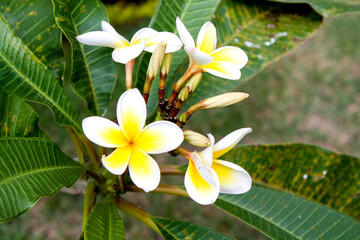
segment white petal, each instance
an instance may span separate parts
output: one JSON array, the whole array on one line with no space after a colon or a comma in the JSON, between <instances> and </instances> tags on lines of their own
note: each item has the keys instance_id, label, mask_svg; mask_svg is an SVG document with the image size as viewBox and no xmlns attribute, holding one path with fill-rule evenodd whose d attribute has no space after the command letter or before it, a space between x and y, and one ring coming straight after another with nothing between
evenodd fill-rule
<instances>
[{"instance_id":1,"label":"white petal","mask_svg":"<svg viewBox=\"0 0 360 240\"><path fill-rule=\"evenodd\" d=\"M220 180L220 192L224 193L233 194L241 194L246 192L250 190L252 184L252 180L249 174L241 167L233 163L227 161L219 160L214 160L212 168L214 169L218 176Z\"/></svg>"},{"instance_id":2,"label":"white petal","mask_svg":"<svg viewBox=\"0 0 360 240\"><path fill-rule=\"evenodd\" d=\"M216 182L215 186L210 184L201 177L192 161L189 161L189 165L186 172L185 177L184 184L187 191L189 195L193 200L202 205L206 205L211 204L215 202L219 194L220 186L219 179L213 169L211 169L211 172L214 176Z\"/></svg>"},{"instance_id":3,"label":"white petal","mask_svg":"<svg viewBox=\"0 0 360 240\"><path fill-rule=\"evenodd\" d=\"M210 166L212 165L213 155L213 149L215 140L212 134L208 134L208 137L211 143L206 149L198 153L203 160L205 161L208 166Z\"/></svg>"},{"instance_id":4,"label":"white petal","mask_svg":"<svg viewBox=\"0 0 360 240\"><path fill-rule=\"evenodd\" d=\"M82 43L87 45L96 46L102 46L114 48L121 46L122 42L122 40L118 37L117 37L110 33L102 31L94 31L86 33L85 33L76 37L77 40Z\"/></svg>"},{"instance_id":5,"label":"white petal","mask_svg":"<svg viewBox=\"0 0 360 240\"><path fill-rule=\"evenodd\" d=\"M117 112L117 119L120 126L129 140L134 141L136 137L140 134L144 126L146 118L146 105L144 100L141 94L138 89L134 88L135 89L130 89L124 92L118 100L116 114Z\"/></svg>"},{"instance_id":6,"label":"white petal","mask_svg":"<svg viewBox=\"0 0 360 240\"><path fill-rule=\"evenodd\" d=\"M145 39L143 40L147 41L147 39L159 33L155 30L151 28L146 27L139 30L134 34L130 42L133 44L140 40L141 39Z\"/></svg>"},{"instance_id":7,"label":"white petal","mask_svg":"<svg viewBox=\"0 0 360 240\"><path fill-rule=\"evenodd\" d=\"M215 76L231 80L239 80L241 76L241 72L240 71L236 65L232 63L223 61L224 62L212 62L204 66L198 66L201 68L205 71Z\"/></svg>"},{"instance_id":8,"label":"white petal","mask_svg":"<svg viewBox=\"0 0 360 240\"><path fill-rule=\"evenodd\" d=\"M140 134L135 140L134 144L140 149L145 152L151 154L157 154L167 152L172 150L176 148L181 144L184 139L183 133L181 129L175 124L168 121L156 121L146 126Z\"/></svg>"},{"instance_id":9,"label":"white petal","mask_svg":"<svg viewBox=\"0 0 360 240\"><path fill-rule=\"evenodd\" d=\"M119 125L105 118L94 116L86 118L82 121L82 125L84 133L87 138L94 143L103 147L111 148L115 148L120 146L124 146L128 144L124 134Z\"/></svg>"},{"instance_id":10,"label":"white petal","mask_svg":"<svg viewBox=\"0 0 360 240\"><path fill-rule=\"evenodd\" d=\"M184 47L185 50L193 61L197 64L195 65L207 65L212 62L214 58L198 49L194 47Z\"/></svg>"},{"instance_id":11,"label":"white petal","mask_svg":"<svg viewBox=\"0 0 360 240\"><path fill-rule=\"evenodd\" d=\"M223 138L218 142L214 145L213 152L214 150L213 156L214 154L214 159L216 159L221 156L227 152L237 144L244 136L252 131L252 129L250 128L241 128L229 134Z\"/></svg>"},{"instance_id":12,"label":"white petal","mask_svg":"<svg viewBox=\"0 0 360 240\"><path fill-rule=\"evenodd\" d=\"M197 170L203 179L210 184L214 186L216 186L216 178L218 177L215 178L212 172L211 166L206 163L196 152L192 152L194 153L191 153L191 159L193 162Z\"/></svg>"},{"instance_id":13,"label":"white petal","mask_svg":"<svg viewBox=\"0 0 360 240\"><path fill-rule=\"evenodd\" d=\"M224 61L232 63L239 69L243 68L247 63L248 62L248 58L245 52L241 49L237 47L227 46L226 47L222 47L217 49L210 54L210 56L214 57L214 62L217 61Z\"/></svg>"},{"instance_id":14,"label":"white petal","mask_svg":"<svg viewBox=\"0 0 360 240\"><path fill-rule=\"evenodd\" d=\"M182 22L179 17L177 17L176 22L177 30L182 41L185 47L189 47L191 48L195 47L195 43L191 35L188 31L185 26Z\"/></svg>"},{"instance_id":15,"label":"white petal","mask_svg":"<svg viewBox=\"0 0 360 240\"><path fill-rule=\"evenodd\" d=\"M152 157L147 154L136 148L133 148L131 154L129 165L129 173L132 180L137 187L142 188L146 192L152 191L159 185L160 179L160 170L158 165Z\"/></svg>"},{"instance_id":16,"label":"white petal","mask_svg":"<svg viewBox=\"0 0 360 240\"><path fill-rule=\"evenodd\" d=\"M124 146L126 147L120 147L118 148L109 155L107 156L103 155L102 158L102 163L105 168L110 172L115 175L122 175L125 171L128 165L129 160L131 152L131 148L128 146Z\"/></svg>"},{"instance_id":17,"label":"white petal","mask_svg":"<svg viewBox=\"0 0 360 240\"><path fill-rule=\"evenodd\" d=\"M143 50L145 46L145 40L141 39L139 42L133 45L117 48L113 51L112 56L113 60L120 63L125 64L131 60L139 56Z\"/></svg>"},{"instance_id":18,"label":"white petal","mask_svg":"<svg viewBox=\"0 0 360 240\"><path fill-rule=\"evenodd\" d=\"M118 33L117 32L110 24L104 21L101 22L101 27L103 31L113 34L113 35L118 37L124 41L128 43L130 43L125 38Z\"/></svg>"},{"instance_id":19,"label":"white petal","mask_svg":"<svg viewBox=\"0 0 360 240\"><path fill-rule=\"evenodd\" d=\"M144 50L152 53L158 45L159 44L164 41L167 43L166 52L164 53L169 53L177 51L182 48L182 43L180 39L175 34L167 32L160 32L146 39L146 45Z\"/></svg>"},{"instance_id":20,"label":"white petal","mask_svg":"<svg viewBox=\"0 0 360 240\"><path fill-rule=\"evenodd\" d=\"M201 28L198 35L196 44L196 48L197 48L206 53L209 54L213 51L215 50L217 41L216 30L215 26L210 22L206 22Z\"/></svg>"}]
</instances>

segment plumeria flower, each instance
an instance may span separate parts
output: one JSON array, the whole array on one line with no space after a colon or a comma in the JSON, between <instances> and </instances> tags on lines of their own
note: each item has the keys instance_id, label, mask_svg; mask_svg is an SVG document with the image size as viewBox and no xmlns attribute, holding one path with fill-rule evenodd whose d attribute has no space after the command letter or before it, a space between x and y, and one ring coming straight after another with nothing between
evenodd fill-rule
<instances>
[{"instance_id":1,"label":"plumeria flower","mask_svg":"<svg viewBox=\"0 0 360 240\"><path fill-rule=\"evenodd\" d=\"M135 185L147 192L154 190L158 186L160 179L160 173L159 166L149 154L157 154L170 151L178 147L184 139L182 131L178 126L168 121L157 121L148 125L144 128L147 113L145 102L138 89L129 89L121 95L116 108L118 124L104 118L95 116L85 118L82 123L83 130L87 138L96 144L108 148L117 148L110 154L102 157L102 164L108 171L116 175L122 175L128 166L130 176Z\"/></svg>"},{"instance_id":2,"label":"plumeria flower","mask_svg":"<svg viewBox=\"0 0 360 240\"><path fill-rule=\"evenodd\" d=\"M112 55L113 61L119 62L125 64L140 55L140 53L144 50L149 52L153 52L158 44L164 41L167 43L166 53L173 52L179 50L182 46L181 40L173 33L165 32L157 32L156 30L149 28L143 28L136 32L132 38L130 42L122 36L116 32L116 30L108 23L102 20L101 25L102 31L94 31L82 34L75 38L81 43L93 46L102 46L114 48Z\"/></svg>"},{"instance_id":3,"label":"plumeria flower","mask_svg":"<svg viewBox=\"0 0 360 240\"><path fill-rule=\"evenodd\" d=\"M234 147L247 133L251 132L251 128L243 128L230 133L214 145L214 137L210 134L208 135L211 142L211 145L201 152L192 152L188 154L189 164L185 176L185 187L190 197L199 204L206 205L214 203L220 193L237 194L241 194L250 190L252 182L250 175L241 167L233 163L218 159L220 157Z\"/></svg>"},{"instance_id":4,"label":"plumeria flower","mask_svg":"<svg viewBox=\"0 0 360 240\"><path fill-rule=\"evenodd\" d=\"M194 68L198 68L213 75L232 80L236 80L240 79L241 75L240 69L244 67L248 61L248 57L244 51L237 47L227 46L216 49L217 40L216 29L211 22L206 22L201 28L197 38L196 45L192 37L178 16L176 22L178 33L184 45L184 48L190 58L190 63Z\"/></svg>"}]
</instances>

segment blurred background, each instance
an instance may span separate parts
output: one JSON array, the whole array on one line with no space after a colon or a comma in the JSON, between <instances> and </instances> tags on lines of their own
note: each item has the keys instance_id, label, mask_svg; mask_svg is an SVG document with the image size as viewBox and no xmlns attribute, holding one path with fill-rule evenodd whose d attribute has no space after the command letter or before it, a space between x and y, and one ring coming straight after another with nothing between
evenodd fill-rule
<instances>
[{"instance_id":1,"label":"blurred background","mask_svg":"<svg viewBox=\"0 0 360 240\"><path fill-rule=\"evenodd\" d=\"M280 60L271 64L260 73L235 90L250 93L250 98L241 103L226 108L196 112L185 128L206 134L212 132L217 140L240 127L251 127L254 131L243 139L244 144L299 142L316 144L338 152L360 157L360 53L359 48L360 14L348 14L325 19L323 25L315 36ZM0 225L0 239L77 239L81 234L82 196L59 193L53 198L42 198L33 209L11 222ZM138 193L127 193L125 198L137 204L154 215L188 221L211 228L237 239L267 239L267 237L233 217L212 206L201 207L191 200L180 197ZM157 6L157 0L114 1L103 1L106 5L111 24L125 37L129 39L139 28L147 26ZM161 239L157 234L141 223L121 213L124 221L127 239ZM62 133L42 120L41 125L61 146L64 151L70 154L74 151L68 136ZM177 177L163 177L163 180L181 184L184 179ZM168 159L174 163L186 164L185 158Z\"/></svg>"}]
</instances>

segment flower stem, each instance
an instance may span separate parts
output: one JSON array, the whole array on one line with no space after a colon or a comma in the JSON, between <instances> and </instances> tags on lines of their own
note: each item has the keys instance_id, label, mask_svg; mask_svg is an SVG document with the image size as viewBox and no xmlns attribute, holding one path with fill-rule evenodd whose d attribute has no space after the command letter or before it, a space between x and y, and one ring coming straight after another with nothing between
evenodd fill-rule
<instances>
[{"instance_id":1,"label":"flower stem","mask_svg":"<svg viewBox=\"0 0 360 240\"><path fill-rule=\"evenodd\" d=\"M178 166L170 165L160 165L160 169L161 175L184 175L185 172L179 169L178 170Z\"/></svg>"},{"instance_id":2,"label":"flower stem","mask_svg":"<svg viewBox=\"0 0 360 240\"><path fill-rule=\"evenodd\" d=\"M140 208L120 197L117 197L114 202L116 206L119 210L132 217L142 222L158 233L161 234L161 233L159 229L152 219L150 214L146 212Z\"/></svg>"},{"instance_id":3,"label":"flower stem","mask_svg":"<svg viewBox=\"0 0 360 240\"><path fill-rule=\"evenodd\" d=\"M202 70L200 69L195 68L195 71L194 69L194 65L190 64L187 70L184 74L176 83L173 89L173 91L169 99L168 104L169 107L172 106L178 95L180 90L184 83L188 80L196 73Z\"/></svg>"},{"instance_id":4,"label":"flower stem","mask_svg":"<svg viewBox=\"0 0 360 240\"><path fill-rule=\"evenodd\" d=\"M93 179L100 185L104 184L104 179L95 172L89 169L86 169L85 175L86 175L92 178Z\"/></svg>"},{"instance_id":5,"label":"flower stem","mask_svg":"<svg viewBox=\"0 0 360 240\"><path fill-rule=\"evenodd\" d=\"M159 184L159 186L154 190L149 193L158 193L169 194L186 197L190 197L189 196L186 191L186 190L180 188L176 186L164 184ZM139 188L134 185L127 185L127 189L128 191L137 192L143 192L143 190Z\"/></svg>"},{"instance_id":6,"label":"flower stem","mask_svg":"<svg viewBox=\"0 0 360 240\"><path fill-rule=\"evenodd\" d=\"M125 193L126 189L125 191L125 185L124 174L123 174L119 176L119 181L120 189L121 193Z\"/></svg>"},{"instance_id":7,"label":"flower stem","mask_svg":"<svg viewBox=\"0 0 360 240\"><path fill-rule=\"evenodd\" d=\"M131 60L125 64L126 77L126 81L125 86L126 84L126 89L131 89L133 84L132 80L132 76L134 64L135 59L133 59Z\"/></svg>"},{"instance_id":8,"label":"flower stem","mask_svg":"<svg viewBox=\"0 0 360 240\"><path fill-rule=\"evenodd\" d=\"M179 147L175 149L174 148L173 152L175 155L179 155L180 154L187 158L191 152L183 148Z\"/></svg>"}]
</instances>

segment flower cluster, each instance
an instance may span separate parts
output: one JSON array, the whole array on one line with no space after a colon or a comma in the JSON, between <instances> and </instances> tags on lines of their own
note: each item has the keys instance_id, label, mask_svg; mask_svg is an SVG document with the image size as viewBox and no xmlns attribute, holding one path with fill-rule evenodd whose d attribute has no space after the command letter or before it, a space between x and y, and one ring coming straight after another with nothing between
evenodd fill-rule
<instances>
[{"instance_id":1,"label":"flower cluster","mask_svg":"<svg viewBox=\"0 0 360 240\"><path fill-rule=\"evenodd\" d=\"M135 33L130 42L116 32L114 28L106 22L101 23L102 31L88 32L77 37L78 41L88 45L109 47L114 48L112 55L114 61L125 64L126 68L126 85L128 89L119 98L116 111L117 123L101 117L94 116L83 119L83 130L87 138L96 144L106 148L116 148L113 152L106 156L102 156L102 164L111 174L122 175L128 171L133 184L147 192L155 190L160 182L160 169L157 163L149 154L157 154L169 152L173 155L181 154L189 160L184 183L187 193L192 199L200 204L210 204L214 202L220 193L240 194L248 191L251 187L251 179L249 174L241 167L233 163L218 159L236 145L247 133L251 132L251 128L242 128L231 133L215 144L214 137L210 134L206 137L193 131L181 129L196 110L227 106L242 101L249 96L245 93L227 93L203 100L194 105L177 117L183 105L190 97L200 83L204 72L223 78L234 80L240 79L241 74L240 69L246 65L248 59L244 51L237 47L227 46L216 49L217 39L215 26L210 22L205 23L201 28L197 38L196 44L183 23L177 17L176 24L180 38L170 32L159 32L150 28L144 28ZM190 59L188 68L184 75L173 85L173 91L168 99L165 98L165 91L166 79L171 65L172 57L171 53L180 50L183 45ZM138 89L132 87L132 70L135 58L140 55L143 50L153 53L149 63L147 75L142 95ZM160 71L158 113L155 121L145 126L145 122L147 117L146 106L150 91L151 84ZM190 151L179 147L184 139L196 146L207 147L202 151Z\"/></svg>"}]
</instances>

